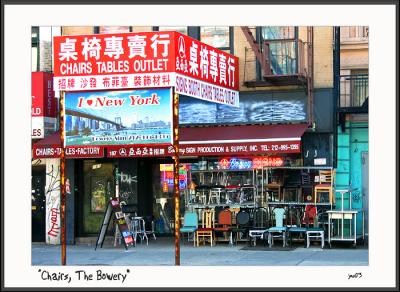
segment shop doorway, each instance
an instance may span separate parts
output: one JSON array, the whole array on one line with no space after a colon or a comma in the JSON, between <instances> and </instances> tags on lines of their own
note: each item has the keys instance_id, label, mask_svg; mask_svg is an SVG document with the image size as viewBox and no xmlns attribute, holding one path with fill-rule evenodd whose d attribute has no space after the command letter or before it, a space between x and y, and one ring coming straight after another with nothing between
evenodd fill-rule
<instances>
[{"instance_id":1,"label":"shop doorway","mask_svg":"<svg viewBox=\"0 0 400 292\"><path fill-rule=\"evenodd\" d=\"M364 231L365 241L368 242L368 237L369 207L369 165L368 152L362 152L362 192L363 200L364 222Z\"/></svg>"},{"instance_id":2,"label":"shop doorway","mask_svg":"<svg viewBox=\"0 0 400 292\"><path fill-rule=\"evenodd\" d=\"M81 236L85 236L98 234L109 199L115 194L114 169L113 162L101 160L83 160L83 186L81 185L83 189L83 193L78 200L78 212L80 219L80 224L79 233ZM109 224L108 235L112 234L113 225Z\"/></svg>"},{"instance_id":3,"label":"shop doorway","mask_svg":"<svg viewBox=\"0 0 400 292\"><path fill-rule=\"evenodd\" d=\"M32 229L32 242L45 242L45 217L46 209L45 205L46 201L45 191L45 187L46 171L45 166L37 166L32 168L32 182L31 205Z\"/></svg>"}]
</instances>

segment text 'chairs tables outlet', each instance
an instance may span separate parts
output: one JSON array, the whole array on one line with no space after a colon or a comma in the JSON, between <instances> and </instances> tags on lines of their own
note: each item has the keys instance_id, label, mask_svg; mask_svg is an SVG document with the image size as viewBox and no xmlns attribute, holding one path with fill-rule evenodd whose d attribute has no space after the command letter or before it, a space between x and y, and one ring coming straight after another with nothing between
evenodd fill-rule
<instances>
[{"instance_id":1,"label":"text 'chairs tables outlet'","mask_svg":"<svg viewBox=\"0 0 400 292\"><path fill-rule=\"evenodd\" d=\"M183 226L180 228L180 232L183 233L188 233L188 242L189 240L189 234L192 233L193 235L193 246L195 246L196 242L196 233L198 226L198 218L197 213L193 212L185 212Z\"/></svg>"},{"instance_id":2,"label":"text 'chairs tables outlet'","mask_svg":"<svg viewBox=\"0 0 400 292\"><path fill-rule=\"evenodd\" d=\"M286 245L286 237L287 227L283 225L285 210L284 208L275 208L273 211L275 219L275 226L268 229L268 241L269 247L272 247L273 245L274 238L282 238L283 242L283 247L287 246Z\"/></svg>"},{"instance_id":3,"label":"text 'chairs tables outlet'","mask_svg":"<svg viewBox=\"0 0 400 292\"><path fill-rule=\"evenodd\" d=\"M229 244L232 245L233 245L232 233L232 212L228 209L224 209L218 213L218 221L217 225L214 229L215 232L221 232L225 233L225 234L229 232Z\"/></svg>"},{"instance_id":4,"label":"text 'chairs tables outlet'","mask_svg":"<svg viewBox=\"0 0 400 292\"><path fill-rule=\"evenodd\" d=\"M197 246L199 246L200 239L202 239L204 244L205 244L205 240L208 239L212 247L213 243L213 236L215 225L215 211L212 209L204 209L202 215L202 222L201 227L198 228L196 232L196 236Z\"/></svg>"}]
</instances>

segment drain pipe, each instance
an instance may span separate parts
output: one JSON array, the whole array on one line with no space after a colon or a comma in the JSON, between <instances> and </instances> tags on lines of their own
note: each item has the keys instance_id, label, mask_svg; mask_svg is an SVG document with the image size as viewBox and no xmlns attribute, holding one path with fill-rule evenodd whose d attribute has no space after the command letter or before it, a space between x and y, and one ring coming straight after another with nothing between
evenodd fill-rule
<instances>
[{"instance_id":1,"label":"drain pipe","mask_svg":"<svg viewBox=\"0 0 400 292\"><path fill-rule=\"evenodd\" d=\"M333 144L334 148L333 155L333 167L337 169L337 145L338 137L337 139L338 133L338 109L340 94L340 26L335 26L334 29L334 39L333 62L333 79L334 83L333 96L333 110L334 114L333 119Z\"/></svg>"}]
</instances>

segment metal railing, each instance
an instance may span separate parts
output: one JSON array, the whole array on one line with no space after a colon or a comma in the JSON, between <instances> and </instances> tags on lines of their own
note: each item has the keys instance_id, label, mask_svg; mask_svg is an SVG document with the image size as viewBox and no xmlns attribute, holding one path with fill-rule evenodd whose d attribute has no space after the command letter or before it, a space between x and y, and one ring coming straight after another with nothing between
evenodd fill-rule
<instances>
[{"instance_id":1,"label":"metal railing","mask_svg":"<svg viewBox=\"0 0 400 292\"><path fill-rule=\"evenodd\" d=\"M344 75L340 76L340 91L339 108L362 107L366 101L369 95L369 90L368 85L369 81L368 74L358 74L354 75Z\"/></svg>"}]
</instances>

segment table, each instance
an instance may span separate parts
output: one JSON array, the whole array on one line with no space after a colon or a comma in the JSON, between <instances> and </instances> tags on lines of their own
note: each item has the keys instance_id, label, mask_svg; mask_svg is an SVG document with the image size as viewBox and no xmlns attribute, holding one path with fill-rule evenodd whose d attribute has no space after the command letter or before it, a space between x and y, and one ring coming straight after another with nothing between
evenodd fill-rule
<instances>
[{"instance_id":1,"label":"table","mask_svg":"<svg viewBox=\"0 0 400 292\"><path fill-rule=\"evenodd\" d=\"M356 218L358 211L354 210L347 210L344 209L340 210L327 210L328 218L328 242L330 246L332 241L352 241L355 248L356 244L357 235L356 222ZM350 220L350 231L348 236L344 236L344 226L345 220ZM338 234L335 235L333 232L333 220L337 220ZM354 228L352 234L351 221L353 221Z\"/></svg>"}]
</instances>

